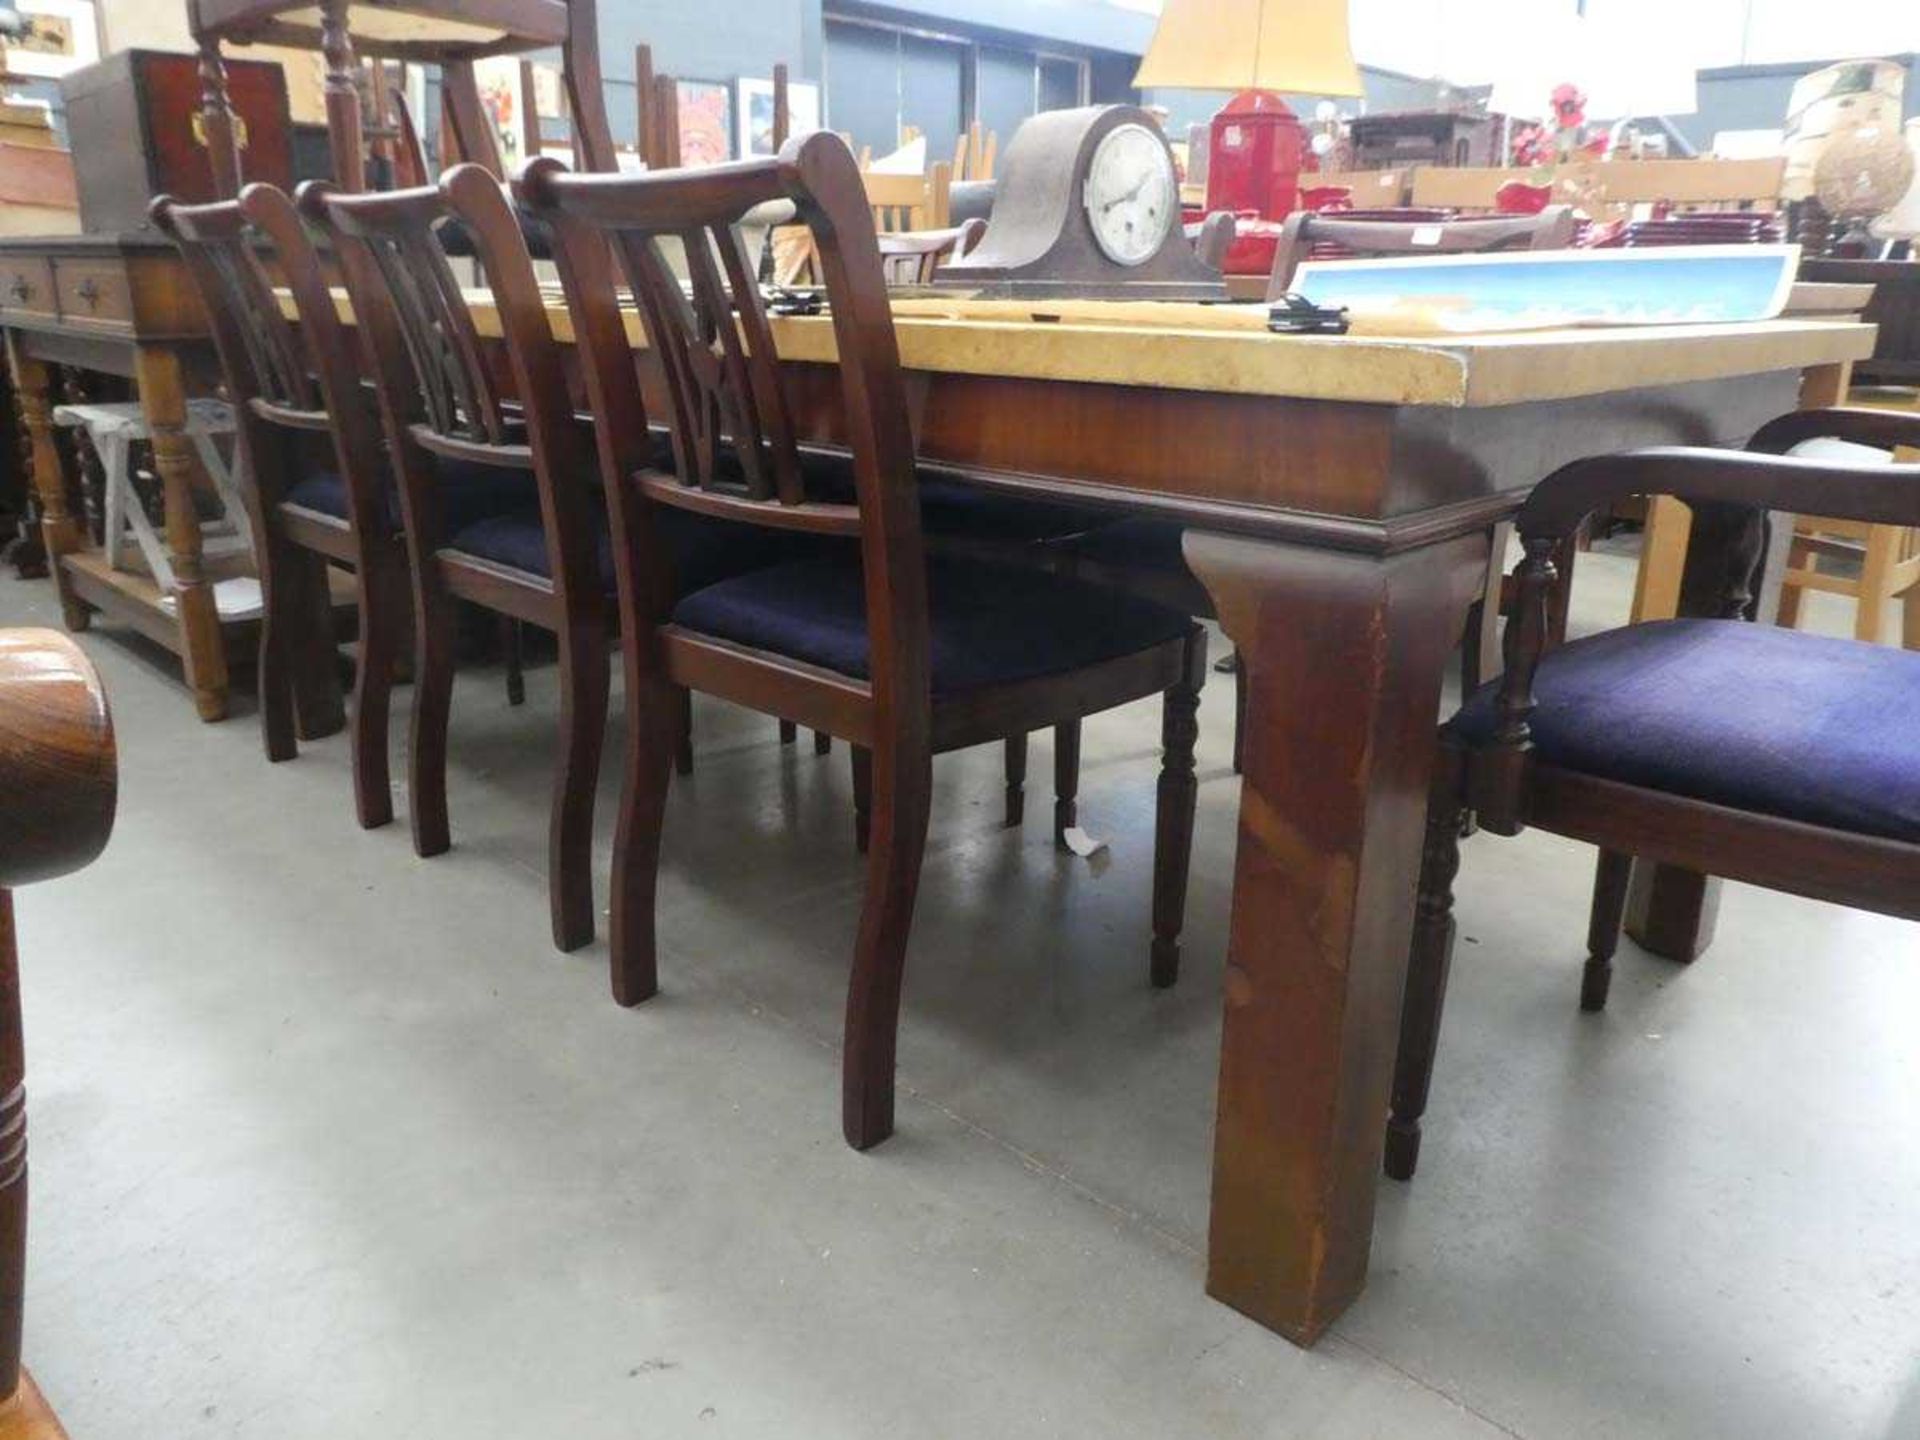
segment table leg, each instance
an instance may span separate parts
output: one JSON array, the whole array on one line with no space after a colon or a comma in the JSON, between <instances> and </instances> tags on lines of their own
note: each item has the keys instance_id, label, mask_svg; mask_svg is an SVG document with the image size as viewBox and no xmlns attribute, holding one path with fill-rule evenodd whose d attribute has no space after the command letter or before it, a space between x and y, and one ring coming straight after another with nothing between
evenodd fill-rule
<instances>
[{"instance_id":1,"label":"table leg","mask_svg":"<svg viewBox=\"0 0 1920 1440\"><path fill-rule=\"evenodd\" d=\"M142 406L149 426L155 462L163 487L166 541L176 583L175 600L185 674L202 720L217 721L226 716L228 680L224 648L213 587L204 570L200 530L193 498L195 466L192 443L185 432L186 411L184 385L177 354L168 348L143 346L135 351L135 372Z\"/></svg>"},{"instance_id":2,"label":"table leg","mask_svg":"<svg viewBox=\"0 0 1920 1440\"><path fill-rule=\"evenodd\" d=\"M1185 556L1215 601L1220 621L1248 669L1249 699L1218 1102L1208 1292L1300 1344L1311 1344L1364 1285L1407 965L1443 674L1485 576L1490 544L1484 531L1385 558L1188 531Z\"/></svg>"},{"instance_id":3,"label":"table leg","mask_svg":"<svg viewBox=\"0 0 1920 1440\"><path fill-rule=\"evenodd\" d=\"M60 556L84 548L87 541L80 518L70 512L67 495L67 478L54 434L51 366L22 354L11 331L7 343L9 363L29 444L33 487L39 499L42 540L67 629L76 632L87 629L92 611L70 591L67 574L60 564Z\"/></svg>"}]
</instances>

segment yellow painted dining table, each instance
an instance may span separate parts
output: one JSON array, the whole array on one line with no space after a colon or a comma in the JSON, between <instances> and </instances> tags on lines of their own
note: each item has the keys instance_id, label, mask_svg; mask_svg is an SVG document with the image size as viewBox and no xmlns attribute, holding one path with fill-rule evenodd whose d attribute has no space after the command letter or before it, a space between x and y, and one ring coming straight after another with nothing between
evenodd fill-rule
<instances>
[{"instance_id":1,"label":"yellow painted dining table","mask_svg":"<svg viewBox=\"0 0 1920 1440\"><path fill-rule=\"evenodd\" d=\"M1546 473L1576 457L1638 445L1739 443L1765 420L1800 403L1802 385L1871 352L1873 327L1826 319L1465 337L1271 336L1249 307L1011 306L933 298L899 300L894 312L922 462L987 488L1093 502L1186 524L1185 555L1248 670L1249 704L1228 957L1207 1268L1210 1293L1301 1344L1310 1343L1361 1293L1366 1275L1444 670L1472 604L1485 590L1491 533ZM804 438L832 445L842 432L830 320L795 316L772 321ZM489 298L473 295L478 323L498 336ZM563 341L572 329L557 302L548 316Z\"/></svg>"}]
</instances>

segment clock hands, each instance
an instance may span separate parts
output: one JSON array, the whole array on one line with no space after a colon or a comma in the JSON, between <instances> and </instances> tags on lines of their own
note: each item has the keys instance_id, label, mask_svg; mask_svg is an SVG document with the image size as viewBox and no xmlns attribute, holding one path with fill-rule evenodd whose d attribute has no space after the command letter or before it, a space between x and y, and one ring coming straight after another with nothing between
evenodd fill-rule
<instances>
[{"instance_id":1,"label":"clock hands","mask_svg":"<svg viewBox=\"0 0 1920 1440\"><path fill-rule=\"evenodd\" d=\"M1136 198L1152 177L1151 171L1141 175L1132 188L1125 193L1110 200L1102 206L1102 214L1108 213L1117 206L1128 202Z\"/></svg>"}]
</instances>

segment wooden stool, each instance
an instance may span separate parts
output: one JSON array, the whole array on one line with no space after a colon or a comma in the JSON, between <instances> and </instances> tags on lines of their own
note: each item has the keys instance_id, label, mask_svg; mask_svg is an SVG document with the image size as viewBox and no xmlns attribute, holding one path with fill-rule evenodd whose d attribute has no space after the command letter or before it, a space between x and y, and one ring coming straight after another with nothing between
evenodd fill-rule
<instances>
[{"instance_id":1,"label":"wooden stool","mask_svg":"<svg viewBox=\"0 0 1920 1440\"><path fill-rule=\"evenodd\" d=\"M1810 589L1850 597L1856 601L1855 638L1875 644L1881 639L1886 602L1896 597L1903 598L1903 647L1920 650L1920 531L1901 527L1804 516L1797 518L1778 610L1778 624L1790 628L1797 626L1803 594ZM1891 387L1856 387L1849 393L1849 404L1871 408L1920 410L1920 390ZM1858 565L1858 577L1822 569L1822 561L1851 561ZM1914 460L1915 451L1895 451L1895 460Z\"/></svg>"},{"instance_id":2,"label":"wooden stool","mask_svg":"<svg viewBox=\"0 0 1920 1440\"><path fill-rule=\"evenodd\" d=\"M56 424L84 426L105 473L105 525L104 552L110 569L123 570L122 549L129 532L150 574L172 608L177 587L171 560L132 482L131 450L134 442L150 442L153 434L139 403L61 405L52 412ZM202 526L205 559L234 555L252 557L252 541L244 518L246 509L236 474L227 464L216 439L235 433L235 419L231 406L217 399L198 398L187 401L184 433L193 444L222 504L220 519ZM252 618L262 613L262 593L258 579L247 576L219 580L213 587L217 611L222 621Z\"/></svg>"}]
</instances>

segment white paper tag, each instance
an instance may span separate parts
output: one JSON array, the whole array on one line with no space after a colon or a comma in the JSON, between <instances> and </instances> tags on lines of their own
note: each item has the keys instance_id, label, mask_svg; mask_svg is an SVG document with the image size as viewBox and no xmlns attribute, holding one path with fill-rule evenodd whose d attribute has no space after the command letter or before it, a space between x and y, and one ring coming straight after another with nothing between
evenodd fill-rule
<instances>
[{"instance_id":1,"label":"white paper tag","mask_svg":"<svg viewBox=\"0 0 1920 1440\"><path fill-rule=\"evenodd\" d=\"M1415 246L1431 247L1440 244L1442 237L1442 226L1429 224L1417 226L1412 232L1409 238L1410 243Z\"/></svg>"},{"instance_id":2,"label":"white paper tag","mask_svg":"<svg viewBox=\"0 0 1920 1440\"><path fill-rule=\"evenodd\" d=\"M1107 842L1092 836L1081 827L1073 826L1064 830L1061 837L1063 842L1072 853L1082 858L1090 858L1107 848Z\"/></svg>"}]
</instances>

